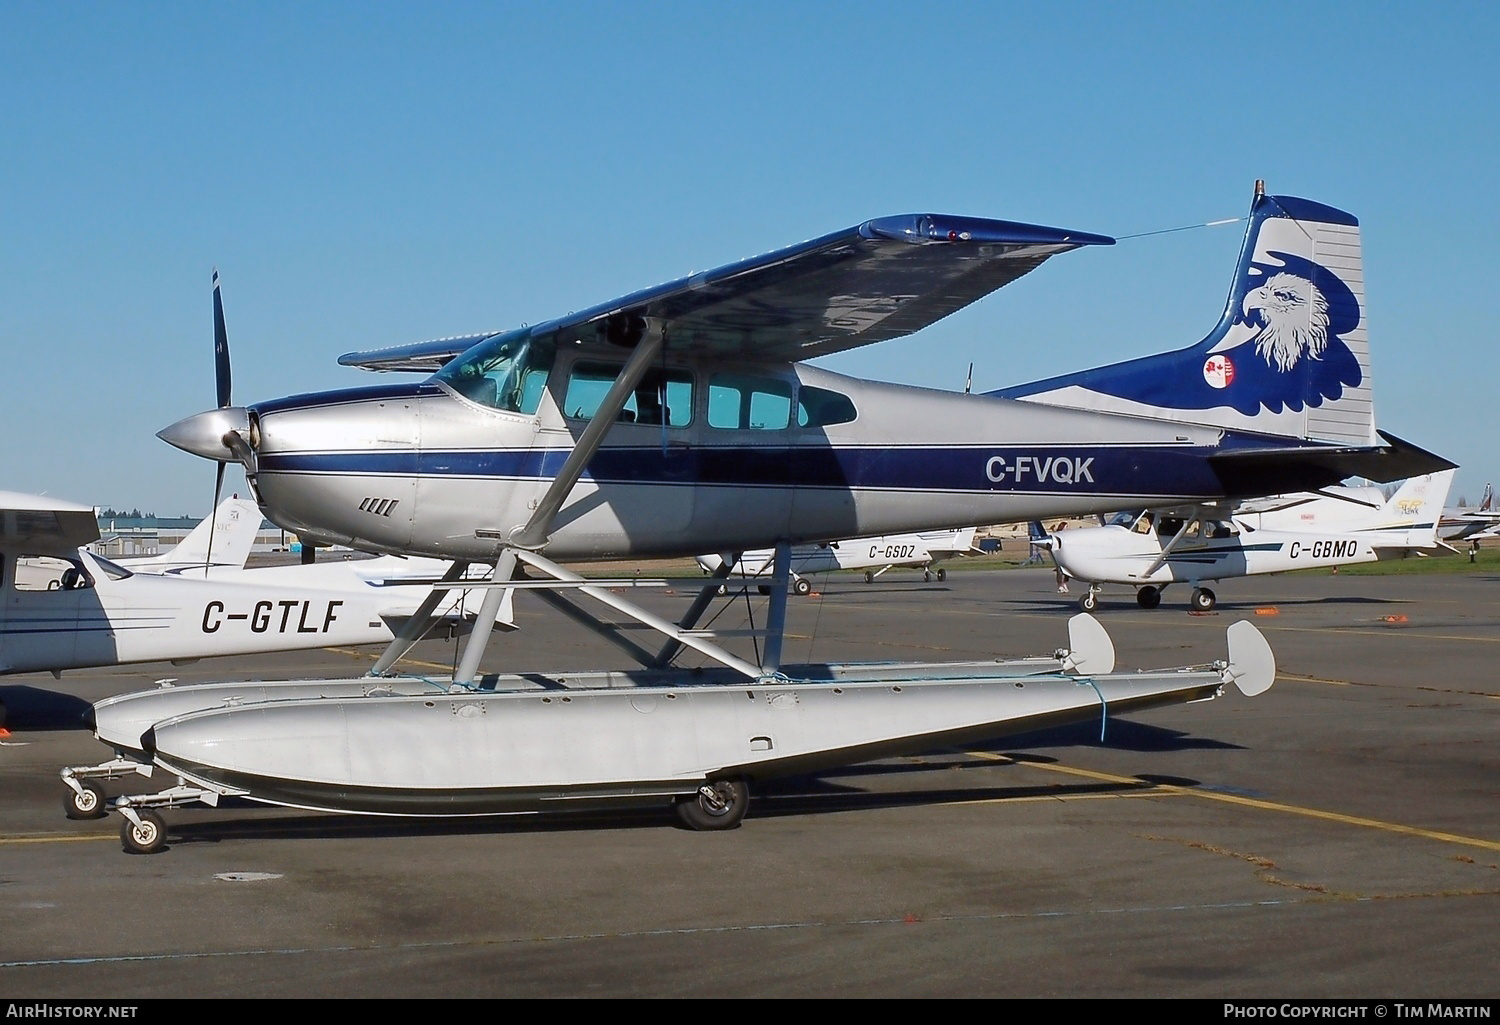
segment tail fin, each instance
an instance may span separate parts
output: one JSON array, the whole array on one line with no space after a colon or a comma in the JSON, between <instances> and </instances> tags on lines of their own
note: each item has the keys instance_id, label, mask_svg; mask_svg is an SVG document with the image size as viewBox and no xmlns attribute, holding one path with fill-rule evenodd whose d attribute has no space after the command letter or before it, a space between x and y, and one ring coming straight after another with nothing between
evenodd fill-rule
<instances>
[{"instance_id":1,"label":"tail fin","mask_svg":"<svg viewBox=\"0 0 1500 1025\"><path fill-rule=\"evenodd\" d=\"M167 552L127 563L132 571L148 573L190 573L194 570L201 572L209 555L209 537L214 534L212 549L213 568L243 568L253 547L262 522L262 513L254 501L232 497L220 503L213 515L202 521L187 534L180 543Z\"/></svg>"},{"instance_id":2,"label":"tail fin","mask_svg":"<svg viewBox=\"0 0 1500 1025\"><path fill-rule=\"evenodd\" d=\"M1001 390L989 394L1075 408L1128 413L1294 438L1360 446L1379 445L1373 417L1358 220L1345 212L1309 200L1265 195L1258 181L1246 233L1225 311L1215 329L1195 346Z\"/></svg>"},{"instance_id":3,"label":"tail fin","mask_svg":"<svg viewBox=\"0 0 1500 1025\"><path fill-rule=\"evenodd\" d=\"M1376 524L1370 530L1377 533L1379 540L1371 540L1372 547L1438 548L1437 528L1455 471L1446 471L1409 478L1392 495L1376 516Z\"/></svg>"},{"instance_id":4,"label":"tail fin","mask_svg":"<svg viewBox=\"0 0 1500 1025\"><path fill-rule=\"evenodd\" d=\"M1493 484L1487 482L1478 511L1483 512L1488 512L1492 510L1493 498Z\"/></svg>"}]
</instances>

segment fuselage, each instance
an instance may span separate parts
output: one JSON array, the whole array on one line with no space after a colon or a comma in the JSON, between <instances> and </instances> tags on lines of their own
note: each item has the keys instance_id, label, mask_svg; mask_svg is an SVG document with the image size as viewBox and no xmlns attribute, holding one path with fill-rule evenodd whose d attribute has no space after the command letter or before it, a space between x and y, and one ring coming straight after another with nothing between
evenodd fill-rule
<instances>
[{"instance_id":1,"label":"fuselage","mask_svg":"<svg viewBox=\"0 0 1500 1025\"><path fill-rule=\"evenodd\" d=\"M1236 445L1284 444L1290 440L1234 435L1224 429L858 380L799 363L770 365L665 360L651 389L665 412L635 402L612 428L553 523L545 553L560 560L666 557L794 544L1114 510L1130 504L1221 498L1225 489L1206 457ZM563 348L501 409L491 388L472 397L439 375L424 382L300 396L249 406L250 478L266 515L304 539L377 551L485 561L528 520L624 360L618 348L584 345Z\"/></svg>"},{"instance_id":2,"label":"fuselage","mask_svg":"<svg viewBox=\"0 0 1500 1025\"><path fill-rule=\"evenodd\" d=\"M228 572L208 579L133 573L82 550L34 559L6 550L4 580L0 584L0 674L71 669L161 660L188 661L211 656L305 649L334 645L383 643L393 638L392 619L411 614L431 588L417 584L389 586L369 561L362 576L346 564L278 567ZM391 572L435 577L446 567L428 563L420 567L391 567Z\"/></svg>"},{"instance_id":3,"label":"fuselage","mask_svg":"<svg viewBox=\"0 0 1500 1025\"><path fill-rule=\"evenodd\" d=\"M1376 561L1382 555L1376 545L1382 538L1354 533L1259 530L1244 534L1198 537L1180 543L1162 560L1165 543L1156 533L1139 534L1120 524L1059 531L1053 538L1053 555L1059 565L1070 577L1090 583L1161 586L1177 582L1198 583L1237 577Z\"/></svg>"}]
</instances>

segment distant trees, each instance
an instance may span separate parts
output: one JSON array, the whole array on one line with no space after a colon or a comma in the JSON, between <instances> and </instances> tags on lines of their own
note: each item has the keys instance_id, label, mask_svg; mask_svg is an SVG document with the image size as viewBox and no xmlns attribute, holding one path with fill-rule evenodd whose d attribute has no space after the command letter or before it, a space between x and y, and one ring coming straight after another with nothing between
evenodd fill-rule
<instances>
[{"instance_id":1,"label":"distant trees","mask_svg":"<svg viewBox=\"0 0 1500 1025\"><path fill-rule=\"evenodd\" d=\"M155 514L150 512L143 513L138 509L133 509L128 511L122 510L117 510L111 507L107 507L99 513L100 518L106 519L119 518L131 518L135 519L150 518L155 518Z\"/></svg>"}]
</instances>

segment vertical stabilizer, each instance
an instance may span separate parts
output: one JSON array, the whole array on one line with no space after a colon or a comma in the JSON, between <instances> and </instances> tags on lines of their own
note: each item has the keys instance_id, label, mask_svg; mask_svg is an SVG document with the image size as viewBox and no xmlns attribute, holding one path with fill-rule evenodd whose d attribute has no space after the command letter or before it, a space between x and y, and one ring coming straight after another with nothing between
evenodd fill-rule
<instances>
[{"instance_id":1,"label":"vertical stabilizer","mask_svg":"<svg viewBox=\"0 0 1500 1025\"><path fill-rule=\"evenodd\" d=\"M1381 540L1371 542L1374 547L1434 548L1438 546L1437 529L1455 472L1451 469L1436 473L1409 478L1392 495L1378 515L1377 524L1371 529Z\"/></svg>"},{"instance_id":2,"label":"vertical stabilizer","mask_svg":"<svg viewBox=\"0 0 1500 1025\"><path fill-rule=\"evenodd\" d=\"M1228 300L1220 321L1209 335L1192 347L1009 388L990 394L1076 408L1127 413L1267 434L1352 445L1379 444L1374 423L1360 238L1357 219L1345 212L1308 200L1262 194L1258 188Z\"/></svg>"}]
</instances>

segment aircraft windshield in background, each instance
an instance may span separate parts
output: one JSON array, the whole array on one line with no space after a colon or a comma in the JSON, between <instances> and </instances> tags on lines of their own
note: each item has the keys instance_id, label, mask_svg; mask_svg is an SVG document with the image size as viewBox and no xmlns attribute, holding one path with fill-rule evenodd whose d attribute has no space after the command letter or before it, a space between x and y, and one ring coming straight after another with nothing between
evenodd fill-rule
<instances>
[{"instance_id":1,"label":"aircraft windshield in background","mask_svg":"<svg viewBox=\"0 0 1500 1025\"><path fill-rule=\"evenodd\" d=\"M925 581L946 580L947 572L939 563L950 558L978 553L975 543L976 527L955 530L933 531L827 542L811 545L794 546L791 550L789 572L794 593L807 596L812 590L811 575L839 570L865 570L864 579L867 584L895 567L920 567ZM705 572L713 573L727 563L733 565L732 576L746 578L767 577L775 572L775 550L745 552L735 560L734 554L697 556L697 562Z\"/></svg>"},{"instance_id":2,"label":"aircraft windshield in background","mask_svg":"<svg viewBox=\"0 0 1500 1025\"><path fill-rule=\"evenodd\" d=\"M1454 470L1407 480L1387 501L1373 488L1330 488L1316 494L1299 494L1229 509L1194 507L1119 513L1108 525L1067 530L1032 540L1049 548L1058 567L1069 577L1090 584L1078 605L1088 612L1096 608L1102 584L1135 586L1137 603L1144 608L1157 608L1168 585L1181 582L1191 586L1190 606L1204 612L1216 606L1216 595L1205 584L1231 578L1399 558L1416 552L1437 553L1442 547L1436 534L1437 517L1448 493Z\"/></svg>"},{"instance_id":3,"label":"aircraft windshield in background","mask_svg":"<svg viewBox=\"0 0 1500 1025\"><path fill-rule=\"evenodd\" d=\"M1018 686L1014 668L965 669L961 686L941 667L792 667L781 664L792 546L849 538L1111 511L1125 506L1197 503L1324 487L1354 475L1389 481L1453 464L1375 430L1357 220L1319 202L1266 195L1258 184L1225 314L1198 345L987 396L862 381L809 366L805 360L908 335L1017 280L1060 252L1114 243L1108 236L1003 221L929 214L884 218L639 292L533 327L343 356L346 366L430 373L426 380L234 405L228 395L227 344L218 345L219 406L161 431L166 441L220 463L240 462L266 515L306 541L490 565L490 586L450 686L473 689L488 638L518 588L597 601L667 636L659 652L621 641L644 668L636 695L622 695L607 675L560 699L532 692L538 674L508 678L506 693L463 693L438 712L396 696L280 701L180 715L152 727L153 757L204 796L231 793L273 803L364 813L472 814L532 805L546 795L580 799L672 798L690 826L723 829L743 816L749 780L944 742L999 735L1028 719L1099 711L1074 680ZM675 624L565 569L559 560L682 556L766 548L776 551L762 645L749 662L697 627L729 569L723 566ZM684 647L720 665L734 686L695 690L686 702L673 690L709 677L669 671ZM160 842L146 795L120 799L128 846ZM1215 693L1237 669L1183 687L1191 673L1133 700L1149 703ZM1272 660L1246 654L1254 628L1244 623L1230 665ZM371 672L384 675L415 635L404 631ZM801 711L750 723L745 687L755 708ZM574 606L575 618L608 635L616 626ZM582 707L599 743L575 742ZM572 675L546 677L556 689L584 686ZM215 288L215 339L227 338ZM1114 681L1090 677L1103 701Z\"/></svg>"}]
</instances>

